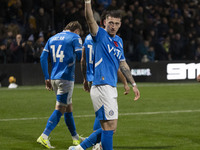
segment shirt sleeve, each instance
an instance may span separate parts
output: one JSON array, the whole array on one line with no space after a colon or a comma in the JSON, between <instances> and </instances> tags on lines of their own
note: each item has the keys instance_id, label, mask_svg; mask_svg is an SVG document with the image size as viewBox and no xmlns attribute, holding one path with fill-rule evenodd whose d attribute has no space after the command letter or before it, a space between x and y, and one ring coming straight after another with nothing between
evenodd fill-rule
<instances>
[{"instance_id":1,"label":"shirt sleeve","mask_svg":"<svg viewBox=\"0 0 200 150\"><path fill-rule=\"evenodd\" d=\"M94 41L95 42L99 42L97 41L101 40L101 38L104 34L103 33L103 29L105 31L103 28L99 27L98 26L98 30L96 36L92 36L92 37Z\"/></svg>"},{"instance_id":2,"label":"shirt sleeve","mask_svg":"<svg viewBox=\"0 0 200 150\"><path fill-rule=\"evenodd\" d=\"M78 60L80 61L82 56L82 38L81 40L80 36L78 36L74 38L73 41L73 46Z\"/></svg>"},{"instance_id":3,"label":"shirt sleeve","mask_svg":"<svg viewBox=\"0 0 200 150\"><path fill-rule=\"evenodd\" d=\"M120 47L121 47L121 51L122 55L121 56L120 61L125 61L126 60L124 55L123 44L123 40L121 39L119 43Z\"/></svg>"},{"instance_id":4,"label":"shirt sleeve","mask_svg":"<svg viewBox=\"0 0 200 150\"><path fill-rule=\"evenodd\" d=\"M49 79L48 66L48 59L49 53L48 42L47 42L44 49L43 50L43 51L40 57L40 61L42 69L45 79L45 80Z\"/></svg>"}]
</instances>

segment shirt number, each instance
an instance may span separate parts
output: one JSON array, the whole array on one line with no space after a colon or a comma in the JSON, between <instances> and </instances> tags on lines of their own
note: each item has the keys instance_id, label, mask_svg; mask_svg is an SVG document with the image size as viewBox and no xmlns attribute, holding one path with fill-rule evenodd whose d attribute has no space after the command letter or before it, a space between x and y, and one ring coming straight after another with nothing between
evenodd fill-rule
<instances>
[{"instance_id":1,"label":"shirt number","mask_svg":"<svg viewBox=\"0 0 200 150\"><path fill-rule=\"evenodd\" d=\"M93 64L92 56L93 52L93 46L91 45L86 46L89 48L89 63L92 64Z\"/></svg>"},{"instance_id":2,"label":"shirt number","mask_svg":"<svg viewBox=\"0 0 200 150\"><path fill-rule=\"evenodd\" d=\"M51 45L52 52L53 56L53 62L56 62L56 58L59 58L59 62L63 62L64 55L64 51L61 50L62 45L59 45L56 51L55 49L55 45Z\"/></svg>"}]
</instances>

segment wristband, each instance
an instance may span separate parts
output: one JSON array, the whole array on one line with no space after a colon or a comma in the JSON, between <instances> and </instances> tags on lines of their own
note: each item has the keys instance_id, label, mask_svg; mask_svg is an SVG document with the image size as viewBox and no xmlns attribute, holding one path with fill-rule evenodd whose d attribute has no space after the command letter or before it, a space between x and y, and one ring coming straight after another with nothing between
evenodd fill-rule
<instances>
[{"instance_id":1,"label":"wristband","mask_svg":"<svg viewBox=\"0 0 200 150\"><path fill-rule=\"evenodd\" d=\"M135 87L136 85L136 83L132 83L132 87Z\"/></svg>"},{"instance_id":2,"label":"wristband","mask_svg":"<svg viewBox=\"0 0 200 150\"><path fill-rule=\"evenodd\" d=\"M91 3L91 0L85 0L85 3Z\"/></svg>"}]
</instances>

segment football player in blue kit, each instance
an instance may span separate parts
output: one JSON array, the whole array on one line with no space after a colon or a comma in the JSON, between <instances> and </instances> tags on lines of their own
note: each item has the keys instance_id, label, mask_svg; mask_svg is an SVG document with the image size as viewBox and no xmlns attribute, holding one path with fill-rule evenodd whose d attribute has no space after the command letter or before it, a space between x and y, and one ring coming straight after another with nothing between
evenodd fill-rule
<instances>
[{"instance_id":1,"label":"football player in blue kit","mask_svg":"<svg viewBox=\"0 0 200 150\"><path fill-rule=\"evenodd\" d=\"M94 77L93 82L90 93L94 108L96 117L100 120L101 128L95 131L78 146L70 146L68 150L84 150L88 148L101 141L103 150L113 150L113 133L116 131L118 118L118 110L117 97L118 95L116 87L117 81L117 72L119 68L126 78L132 85L132 89L135 95L134 100L138 100L140 97L140 93L136 85L136 83L131 74L130 69L125 59L123 49L123 44L122 39L118 36L116 34L121 25L121 14L117 11L110 11L106 16L104 23L105 29L98 26L93 16L91 5L91 0L85 0L85 14L86 20L88 24L90 32L93 38L94 44Z\"/></svg>"},{"instance_id":2,"label":"football player in blue kit","mask_svg":"<svg viewBox=\"0 0 200 150\"><path fill-rule=\"evenodd\" d=\"M93 62L94 59L93 40L90 34L86 36L85 41L83 45L82 57L81 62L81 68L83 76L83 80L84 90L88 92L90 92L91 87L93 79L94 79ZM125 92L124 93L126 96L129 93L130 89L127 82L126 78L125 78L119 68L118 72L118 76L121 81L124 85ZM93 127L93 131L95 131L100 128L101 128L100 122L101 121L97 119L99 118L95 118L94 124ZM97 143L97 144L93 146L92 150L101 150L101 143Z\"/></svg>"},{"instance_id":3,"label":"football player in blue kit","mask_svg":"<svg viewBox=\"0 0 200 150\"><path fill-rule=\"evenodd\" d=\"M78 21L73 21L68 24L63 31L49 38L44 48L40 58L41 65L42 69L45 79L46 88L49 90L54 90L56 97L56 105L54 111L48 120L45 129L41 135L36 141L41 144L47 148L54 148L50 143L49 138L48 140L49 135L52 131L57 125L61 117L64 113L64 119L67 126L71 134L74 146L79 144L85 139L77 134L74 120L72 110L72 96L74 85L74 77L76 57L79 61L81 59L82 51L82 41L79 35L80 35L82 28ZM52 66L51 77L49 77L48 68L48 59L50 56Z\"/></svg>"}]
</instances>

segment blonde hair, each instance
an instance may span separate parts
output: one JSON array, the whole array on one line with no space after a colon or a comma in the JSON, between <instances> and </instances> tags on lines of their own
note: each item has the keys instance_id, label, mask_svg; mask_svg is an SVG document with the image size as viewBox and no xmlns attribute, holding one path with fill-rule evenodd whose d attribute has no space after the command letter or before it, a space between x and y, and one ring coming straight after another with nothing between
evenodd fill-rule
<instances>
[{"instance_id":1,"label":"blonde hair","mask_svg":"<svg viewBox=\"0 0 200 150\"><path fill-rule=\"evenodd\" d=\"M65 30L69 30L73 32L77 29L79 29L81 32L82 28L81 24L77 21L73 21L69 23L68 23L64 29Z\"/></svg>"}]
</instances>

